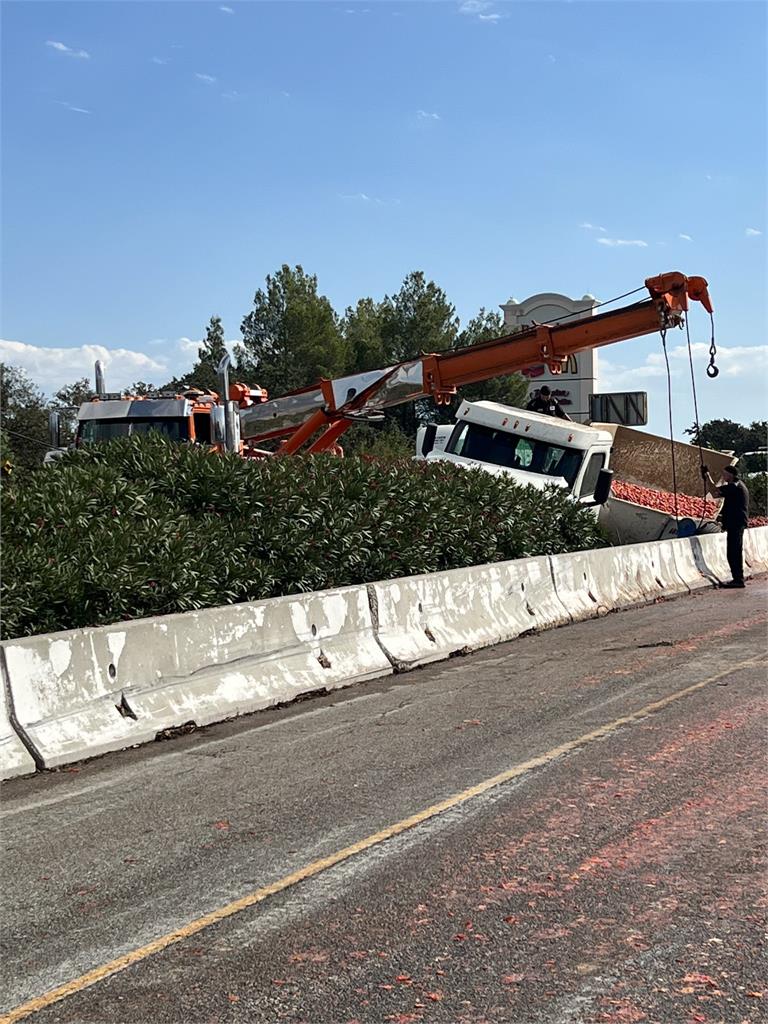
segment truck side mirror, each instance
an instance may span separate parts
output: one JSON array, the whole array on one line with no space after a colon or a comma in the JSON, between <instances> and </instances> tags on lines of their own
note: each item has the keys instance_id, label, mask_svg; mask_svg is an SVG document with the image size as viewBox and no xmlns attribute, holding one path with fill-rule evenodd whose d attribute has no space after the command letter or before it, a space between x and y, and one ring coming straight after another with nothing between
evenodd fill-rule
<instances>
[{"instance_id":1,"label":"truck side mirror","mask_svg":"<svg viewBox=\"0 0 768 1024\"><path fill-rule=\"evenodd\" d=\"M594 493L593 500L593 505L604 505L610 496L613 474L613 470L604 468L599 471Z\"/></svg>"},{"instance_id":2,"label":"truck side mirror","mask_svg":"<svg viewBox=\"0 0 768 1024\"><path fill-rule=\"evenodd\" d=\"M420 453L425 458L434 447L437 434L437 425L433 423L423 426L423 437L421 438Z\"/></svg>"},{"instance_id":3,"label":"truck side mirror","mask_svg":"<svg viewBox=\"0 0 768 1024\"><path fill-rule=\"evenodd\" d=\"M56 410L50 410L48 415L49 425L49 437L52 448L61 448L61 429L59 412Z\"/></svg>"}]
</instances>

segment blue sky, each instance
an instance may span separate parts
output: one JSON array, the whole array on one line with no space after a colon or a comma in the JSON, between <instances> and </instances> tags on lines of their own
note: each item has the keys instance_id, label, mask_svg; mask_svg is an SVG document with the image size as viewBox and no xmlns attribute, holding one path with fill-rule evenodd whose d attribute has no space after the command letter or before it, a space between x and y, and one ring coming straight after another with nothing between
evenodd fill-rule
<instances>
[{"instance_id":1,"label":"blue sky","mask_svg":"<svg viewBox=\"0 0 768 1024\"><path fill-rule=\"evenodd\" d=\"M675 268L710 279L724 372L711 384L699 355L701 418L757 419L766 407L766 7L762 3L714 2L361 3L4 2L3 6L3 356L27 368L48 391L89 371L98 346L105 347L112 386L143 378L158 382L189 364L208 317L221 314L228 338L235 339L256 287L283 262L303 264L340 312L360 297L394 292L408 271L421 268L445 289L464 321L482 307L546 290L608 298L642 284L645 277ZM663 429L666 413L656 337L603 349L601 390L649 390L652 429ZM692 422L684 359L673 356L678 430ZM696 343L708 342L708 318L698 309L691 320Z\"/></svg>"}]
</instances>

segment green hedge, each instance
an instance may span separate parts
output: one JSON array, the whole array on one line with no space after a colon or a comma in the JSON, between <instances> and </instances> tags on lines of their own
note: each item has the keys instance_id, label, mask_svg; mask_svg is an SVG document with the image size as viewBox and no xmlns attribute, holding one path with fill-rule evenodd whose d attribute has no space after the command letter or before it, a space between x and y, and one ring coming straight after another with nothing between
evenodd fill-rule
<instances>
[{"instance_id":1,"label":"green hedge","mask_svg":"<svg viewBox=\"0 0 768 1024\"><path fill-rule=\"evenodd\" d=\"M755 473L747 475L743 478L749 492L749 497L750 505L749 512L751 517L763 517L768 516L768 474L764 473Z\"/></svg>"},{"instance_id":2,"label":"green hedge","mask_svg":"<svg viewBox=\"0 0 768 1024\"><path fill-rule=\"evenodd\" d=\"M465 471L445 463L337 459L329 456L245 461L233 456L215 456L199 448L172 445L154 436L119 441L66 455L55 467L4 486L2 500L2 636L8 638L154 615L541 554L592 548L603 544L594 516L556 491L538 492L479 471Z\"/></svg>"}]
</instances>

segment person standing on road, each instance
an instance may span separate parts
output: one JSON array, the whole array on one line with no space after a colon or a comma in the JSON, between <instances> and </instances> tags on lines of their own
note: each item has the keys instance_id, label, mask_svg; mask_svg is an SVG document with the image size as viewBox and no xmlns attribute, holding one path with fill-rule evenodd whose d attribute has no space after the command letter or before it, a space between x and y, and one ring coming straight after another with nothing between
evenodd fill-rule
<instances>
[{"instance_id":1,"label":"person standing on road","mask_svg":"<svg viewBox=\"0 0 768 1024\"><path fill-rule=\"evenodd\" d=\"M527 410L569 420L570 418L561 407L559 401L552 395L548 385L543 385L536 396L529 401L526 407Z\"/></svg>"},{"instance_id":2,"label":"person standing on road","mask_svg":"<svg viewBox=\"0 0 768 1024\"><path fill-rule=\"evenodd\" d=\"M701 473L712 494L716 494L723 498L723 505L720 516L727 538L727 558L733 579L730 583L721 584L726 588L745 588L743 566L743 535L748 523L749 497L748 490L740 479L738 469L734 466L728 466L723 470L724 481L719 486L715 484L706 465L702 465Z\"/></svg>"}]
</instances>

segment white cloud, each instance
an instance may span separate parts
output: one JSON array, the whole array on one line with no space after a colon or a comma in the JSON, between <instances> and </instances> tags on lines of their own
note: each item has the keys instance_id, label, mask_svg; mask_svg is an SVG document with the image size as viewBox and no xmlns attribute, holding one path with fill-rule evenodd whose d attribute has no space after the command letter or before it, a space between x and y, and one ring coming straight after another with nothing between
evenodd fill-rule
<instances>
[{"instance_id":1,"label":"white cloud","mask_svg":"<svg viewBox=\"0 0 768 1024\"><path fill-rule=\"evenodd\" d=\"M48 40L45 45L67 56L80 59L89 59L90 55L85 49L72 49L63 43L58 41Z\"/></svg>"},{"instance_id":2,"label":"white cloud","mask_svg":"<svg viewBox=\"0 0 768 1024\"><path fill-rule=\"evenodd\" d=\"M638 390L638 382L667 377L663 351L656 351L648 354L643 365L630 367L605 357L604 350L600 353L599 370L599 386L601 391ZM720 370L720 377L762 379L768 370L768 344L753 346L730 346L718 344L716 362ZM669 349L670 373L672 377L689 381L690 373L687 345L682 344ZM709 343L698 342L691 345L695 373L706 380L705 369L709 362Z\"/></svg>"},{"instance_id":3,"label":"white cloud","mask_svg":"<svg viewBox=\"0 0 768 1024\"><path fill-rule=\"evenodd\" d=\"M715 418L728 418L738 422L747 423L764 417L765 398L764 383L768 368L768 345L748 346L719 344L716 361L721 373L714 381L705 376L709 358L709 343L694 343L692 347L700 423ZM667 381L663 355L659 341L657 350L648 354L639 366L629 365L630 360L622 361L623 345L600 349L598 392L646 391L648 395L649 421L647 431L668 437ZM673 402L673 418L675 437L689 442L682 432L693 423L695 415L686 345L678 345L669 351ZM629 342L628 347L638 343Z\"/></svg>"},{"instance_id":4,"label":"white cloud","mask_svg":"<svg viewBox=\"0 0 768 1024\"><path fill-rule=\"evenodd\" d=\"M475 18L480 21L491 24L495 24L509 15L505 14L500 14L493 10L495 4L490 0L464 0L459 6L459 13L463 15Z\"/></svg>"},{"instance_id":5,"label":"white cloud","mask_svg":"<svg viewBox=\"0 0 768 1024\"><path fill-rule=\"evenodd\" d=\"M638 367L631 367L619 362L615 362L605 356L602 349L599 358L599 392L615 392L641 390L647 387L646 381L653 378L666 376L665 368L648 362Z\"/></svg>"},{"instance_id":6,"label":"white cloud","mask_svg":"<svg viewBox=\"0 0 768 1024\"><path fill-rule=\"evenodd\" d=\"M419 119L423 119L442 120L439 114L435 112L428 112L420 109L415 113Z\"/></svg>"},{"instance_id":7,"label":"white cloud","mask_svg":"<svg viewBox=\"0 0 768 1024\"><path fill-rule=\"evenodd\" d=\"M154 350L152 354L125 348L112 348L98 344L67 347L38 346L16 341L0 340L0 361L23 368L45 393L51 395L63 386L83 377L93 380L95 360L100 359L104 364L107 390L119 390L140 379L159 386L189 370L197 358L201 341L180 336L174 343L164 339L154 339L148 343ZM231 355L242 339L232 339L225 342Z\"/></svg>"},{"instance_id":8,"label":"white cloud","mask_svg":"<svg viewBox=\"0 0 768 1024\"><path fill-rule=\"evenodd\" d=\"M164 59L157 57L153 57L151 62L157 65L166 65L169 63L169 59Z\"/></svg>"},{"instance_id":9,"label":"white cloud","mask_svg":"<svg viewBox=\"0 0 768 1024\"><path fill-rule=\"evenodd\" d=\"M400 205L400 200L396 198L394 199L386 199L369 195L363 192L351 194L339 194L339 198L346 201L356 201L366 203L372 203L379 206L396 205Z\"/></svg>"},{"instance_id":10,"label":"white cloud","mask_svg":"<svg viewBox=\"0 0 768 1024\"><path fill-rule=\"evenodd\" d=\"M217 81L216 77L207 74L196 72L195 77L199 80L204 82L208 84L212 84Z\"/></svg>"},{"instance_id":11,"label":"white cloud","mask_svg":"<svg viewBox=\"0 0 768 1024\"><path fill-rule=\"evenodd\" d=\"M679 239L687 241L692 241L692 237L690 235L683 233L679 233L678 236Z\"/></svg>"},{"instance_id":12,"label":"white cloud","mask_svg":"<svg viewBox=\"0 0 768 1024\"><path fill-rule=\"evenodd\" d=\"M762 235L762 231L754 228L748 227L745 231L745 235L748 237L756 237Z\"/></svg>"},{"instance_id":13,"label":"white cloud","mask_svg":"<svg viewBox=\"0 0 768 1024\"><path fill-rule=\"evenodd\" d=\"M60 105L73 112L76 112L82 114L90 115L93 111L80 107L76 106L68 102L64 101L55 101Z\"/></svg>"},{"instance_id":14,"label":"white cloud","mask_svg":"<svg viewBox=\"0 0 768 1024\"><path fill-rule=\"evenodd\" d=\"M459 7L459 13L472 16L478 15L493 6L491 0L464 0Z\"/></svg>"},{"instance_id":15,"label":"white cloud","mask_svg":"<svg viewBox=\"0 0 768 1024\"><path fill-rule=\"evenodd\" d=\"M612 247L648 247L648 243L643 240L635 240L608 238L602 238L602 237L595 240L600 244Z\"/></svg>"},{"instance_id":16,"label":"white cloud","mask_svg":"<svg viewBox=\"0 0 768 1024\"><path fill-rule=\"evenodd\" d=\"M721 375L727 377L756 377L764 381L768 368L768 344L752 346L730 346L718 344L716 360ZM689 372L687 346L679 345L669 351L672 374ZM692 343L691 348L695 366L699 365L702 370L709 362L709 343ZM664 366L663 353L652 353L648 358L649 363ZM684 362L684 366L679 371L675 366L675 362Z\"/></svg>"},{"instance_id":17,"label":"white cloud","mask_svg":"<svg viewBox=\"0 0 768 1024\"><path fill-rule=\"evenodd\" d=\"M178 356L174 356L171 366L171 370L175 374L182 370L190 370L189 358L193 359L197 359L200 351L200 347L203 343L203 339L187 338L181 337L176 342L176 349L183 357L179 367ZM224 343L230 355L234 352L234 346L243 344L243 338L232 338L226 340Z\"/></svg>"},{"instance_id":18,"label":"white cloud","mask_svg":"<svg viewBox=\"0 0 768 1024\"><path fill-rule=\"evenodd\" d=\"M53 393L64 385L82 377L93 378L94 363L98 359L103 360L108 388L124 387L136 380L149 378L154 383L162 384L168 374L168 363L166 359L160 360L138 351L122 348L110 348L100 345L84 345L69 347L54 347L38 346L16 341L0 340L0 359L6 363L24 368L33 380L47 393Z\"/></svg>"},{"instance_id":19,"label":"white cloud","mask_svg":"<svg viewBox=\"0 0 768 1024\"><path fill-rule=\"evenodd\" d=\"M222 12L229 15L233 15L234 11L231 7L227 6L220 6L219 9Z\"/></svg>"},{"instance_id":20,"label":"white cloud","mask_svg":"<svg viewBox=\"0 0 768 1024\"><path fill-rule=\"evenodd\" d=\"M242 98L242 94L234 90L222 93L222 97L229 100L236 100Z\"/></svg>"},{"instance_id":21,"label":"white cloud","mask_svg":"<svg viewBox=\"0 0 768 1024\"><path fill-rule=\"evenodd\" d=\"M604 227L587 222L583 222L578 226L583 229L591 231L595 231L604 233L607 231Z\"/></svg>"},{"instance_id":22,"label":"white cloud","mask_svg":"<svg viewBox=\"0 0 768 1024\"><path fill-rule=\"evenodd\" d=\"M196 356L198 352L198 349L201 344L201 341L188 338L189 337L181 336L177 342L177 346L180 351L184 353L190 353Z\"/></svg>"}]
</instances>

